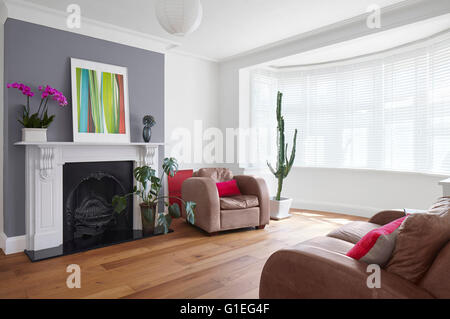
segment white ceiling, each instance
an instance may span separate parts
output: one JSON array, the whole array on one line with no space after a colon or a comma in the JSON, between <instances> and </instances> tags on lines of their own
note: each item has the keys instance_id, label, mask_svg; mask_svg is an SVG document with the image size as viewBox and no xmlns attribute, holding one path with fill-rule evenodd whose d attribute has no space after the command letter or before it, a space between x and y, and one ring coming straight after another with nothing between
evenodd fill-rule
<instances>
[{"instance_id":1,"label":"white ceiling","mask_svg":"<svg viewBox=\"0 0 450 319\"><path fill-rule=\"evenodd\" d=\"M154 11L154 0L27 0L25 1L63 11L69 4L76 3L81 6L82 16L156 36L176 41L181 43L180 50L216 60L220 60L281 40L353 17L365 13L369 5L376 3L382 7L397 3L404 0L202 0L204 14L202 23L197 31L184 38L180 38L168 34L161 28L156 19Z\"/></svg>"},{"instance_id":2,"label":"white ceiling","mask_svg":"<svg viewBox=\"0 0 450 319\"><path fill-rule=\"evenodd\" d=\"M285 68L297 66L308 65L348 59L349 58L362 56L373 53L387 50L429 37L441 32L450 30L450 14L446 14L441 16L385 31L348 41L332 45L290 56L265 63L262 65L278 68Z\"/></svg>"}]
</instances>

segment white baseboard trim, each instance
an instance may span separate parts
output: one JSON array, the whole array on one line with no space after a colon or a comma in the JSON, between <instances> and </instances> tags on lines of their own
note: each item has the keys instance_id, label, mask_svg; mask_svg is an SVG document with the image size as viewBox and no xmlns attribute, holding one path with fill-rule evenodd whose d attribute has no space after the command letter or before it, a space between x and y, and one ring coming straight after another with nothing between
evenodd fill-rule
<instances>
[{"instance_id":1,"label":"white baseboard trim","mask_svg":"<svg viewBox=\"0 0 450 319\"><path fill-rule=\"evenodd\" d=\"M330 212L358 216L370 218L376 213L383 210L383 209L367 206L350 205L346 204L329 202L319 202L299 200L293 200L292 208L312 210Z\"/></svg>"},{"instance_id":2,"label":"white baseboard trim","mask_svg":"<svg viewBox=\"0 0 450 319\"><path fill-rule=\"evenodd\" d=\"M5 233L1 231L0 236L0 247L6 255L22 252L26 249L26 236L7 237Z\"/></svg>"}]
</instances>

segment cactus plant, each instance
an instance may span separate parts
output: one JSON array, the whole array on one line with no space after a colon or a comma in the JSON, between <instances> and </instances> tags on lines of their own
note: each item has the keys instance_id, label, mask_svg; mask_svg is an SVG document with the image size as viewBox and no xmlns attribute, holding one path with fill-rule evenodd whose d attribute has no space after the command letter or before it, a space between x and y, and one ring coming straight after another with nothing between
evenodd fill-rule
<instances>
[{"instance_id":1,"label":"cactus plant","mask_svg":"<svg viewBox=\"0 0 450 319\"><path fill-rule=\"evenodd\" d=\"M285 144L284 125L284 119L282 115L282 98L283 94L280 92L278 92L277 97L277 104L276 113L278 126L277 124L277 136L278 158L277 160L276 171L268 161L267 164L271 172L274 174L278 181L278 185L277 194L275 198L277 201L281 201L281 194L283 185L283 181L288 175L293 165L295 158L296 147L297 133L297 129L295 129L291 154L288 161L287 155L288 151L288 143Z\"/></svg>"}]
</instances>

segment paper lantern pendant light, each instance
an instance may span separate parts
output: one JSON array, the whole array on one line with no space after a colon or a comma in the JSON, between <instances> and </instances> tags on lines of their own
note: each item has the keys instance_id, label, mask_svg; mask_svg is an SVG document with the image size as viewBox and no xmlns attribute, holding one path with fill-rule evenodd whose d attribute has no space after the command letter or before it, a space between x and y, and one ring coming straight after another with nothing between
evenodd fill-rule
<instances>
[{"instance_id":1,"label":"paper lantern pendant light","mask_svg":"<svg viewBox=\"0 0 450 319\"><path fill-rule=\"evenodd\" d=\"M200 0L158 0L156 4L156 15L159 22L164 29L171 34L179 36L183 36L193 32L199 27L202 19L203 9Z\"/></svg>"}]
</instances>

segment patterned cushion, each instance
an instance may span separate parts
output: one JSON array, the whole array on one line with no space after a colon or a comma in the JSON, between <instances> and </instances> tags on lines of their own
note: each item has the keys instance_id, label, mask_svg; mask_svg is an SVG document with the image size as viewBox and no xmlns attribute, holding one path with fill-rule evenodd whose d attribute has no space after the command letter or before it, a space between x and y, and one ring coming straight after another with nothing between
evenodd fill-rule
<instances>
[{"instance_id":1,"label":"patterned cushion","mask_svg":"<svg viewBox=\"0 0 450 319\"><path fill-rule=\"evenodd\" d=\"M331 237L324 236L320 236L300 243L293 247L294 250L297 246L302 247L306 245L316 247L334 252L344 255L355 246L351 243L346 241Z\"/></svg>"},{"instance_id":2,"label":"patterned cushion","mask_svg":"<svg viewBox=\"0 0 450 319\"><path fill-rule=\"evenodd\" d=\"M327 236L332 237L346 241L355 244L365 235L372 230L380 227L380 225L372 223L361 221L355 221L346 224L329 233Z\"/></svg>"}]
</instances>

